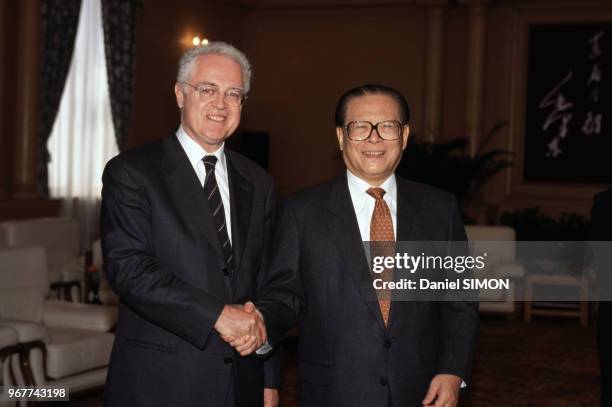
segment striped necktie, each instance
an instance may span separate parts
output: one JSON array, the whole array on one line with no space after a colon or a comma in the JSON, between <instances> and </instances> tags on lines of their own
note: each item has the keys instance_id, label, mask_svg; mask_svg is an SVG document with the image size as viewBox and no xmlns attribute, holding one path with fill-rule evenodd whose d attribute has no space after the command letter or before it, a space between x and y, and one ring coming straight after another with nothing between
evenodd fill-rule
<instances>
[{"instance_id":1,"label":"striped necktie","mask_svg":"<svg viewBox=\"0 0 612 407\"><path fill-rule=\"evenodd\" d=\"M221 196L215 175L215 166L217 162L217 157L213 155L206 155L203 159L206 171L206 175L203 188L208 201L213 218L222 252L227 265L231 266L232 258L232 246L228 235L224 208Z\"/></svg>"}]
</instances>

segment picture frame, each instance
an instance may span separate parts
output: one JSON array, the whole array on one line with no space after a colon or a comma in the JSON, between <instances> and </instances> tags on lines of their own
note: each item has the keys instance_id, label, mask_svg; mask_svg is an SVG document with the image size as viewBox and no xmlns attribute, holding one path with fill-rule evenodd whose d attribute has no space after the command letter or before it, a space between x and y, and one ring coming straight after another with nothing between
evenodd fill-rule
<instances>
[{"instance_id":1,"label":"picture frame","mask_svg":"<svg viewBox=\"0 0 612 407\"><path fill-rule=\"evenodd\" d=\"M523 5L515 10L513 23L511 89L511 111L509 149L518 156L509 173L506 194L511 199L567 199L590 200L594 194L612 183L612 166L606 156L612 152L612 9L603 2L591 2L582 7L547 7L540 5ZM600 55L596 58L590 58L589 39L603 29L606 40L604 44L599 35ZM599 82L593 80L587 85L596 63L600 63ZM599 86L599 103L589 102L595 89ZM593 118L597 106L605 115L599 116L599 129ZM581 51L585 54L582 60L575 60ZM605 61L600 53L605 44ZM609 79L600 71L607 68ZM584 126L589 135L581 132ZM597 136L601 142L592 142ZM602 89L605 83L610 90ZM610 150L604 148L609 142ZM591 119L587 120L589 111Z\"/></svg>"}]
</instances>

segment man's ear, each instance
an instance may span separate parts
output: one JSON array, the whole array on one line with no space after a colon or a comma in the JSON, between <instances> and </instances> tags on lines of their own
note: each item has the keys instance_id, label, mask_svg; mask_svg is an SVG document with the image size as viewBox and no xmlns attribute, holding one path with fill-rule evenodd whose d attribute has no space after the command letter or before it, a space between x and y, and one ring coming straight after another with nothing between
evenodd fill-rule
<instances>
[{"instance_id":1,"label":"man's ear","mask_svg":"<svg viewBox=\"0 0 612 407\"><path fill-rule=\"evenodd\" d=\"M182 87L177 83L175 83L174 90L178 107L180 108L178 109L182 109L184 105L184 95Z\"/></svg>"},{"instance_id":2,"label":"man's ear","mask_svg":"<svg viewBox=\"0 0 612 407\"><path fill-rule=\"evenodd\" d=\"M343 151L344 133L343 128L341 127L336 127L336 133L338 141L340 151Z\"/></svg>"},{"instance_id":3,"label":"man's ear","mask_svg":"<svg viewBox=\"0 0 612 407\"><path fill-rule=\"evenodd\" d=\"M410 125L406 124L403 129L402 134L402 149L403 151L406 147L410 132L409 126Z\"/></svg>"}]
</instances>

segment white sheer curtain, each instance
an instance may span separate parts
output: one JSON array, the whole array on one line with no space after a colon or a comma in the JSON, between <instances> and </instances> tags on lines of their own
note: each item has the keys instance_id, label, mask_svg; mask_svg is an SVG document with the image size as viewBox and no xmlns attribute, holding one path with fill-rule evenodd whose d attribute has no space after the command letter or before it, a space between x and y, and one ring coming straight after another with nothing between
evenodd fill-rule
<instances>
[{"instance_id":1,"label":"white sheer curtain","mask_svg":"<svg viewBox=\"0 0 612 407\"><path fill-rule=\"evenodd\" d=\"M77 218L81 226L81 241L83 249L89 249L92 242L98 235L99 211L102 182L101 177L105 163L118 152L112 121L105 60L101 5L100 0L83 0L81 8L73 56L57 117L48 143L51 159L49 166L49 186L52 197L63 199L63 215Z\"/></svg>"}]
</instances>

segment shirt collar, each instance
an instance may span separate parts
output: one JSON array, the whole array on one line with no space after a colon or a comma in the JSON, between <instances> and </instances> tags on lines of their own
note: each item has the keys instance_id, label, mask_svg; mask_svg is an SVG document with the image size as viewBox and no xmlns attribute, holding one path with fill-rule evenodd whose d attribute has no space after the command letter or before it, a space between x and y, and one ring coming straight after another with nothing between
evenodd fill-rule
<instances>
[{"instance_id":1,"label":"shirt collar","mask_svg":"<svg viewBox=\"0 0 612 407\"><path fill-rule=\"evenodd\" d=\"M203 164L202 159L207 155L213 155L217 157L218 161L215 167L215 172L219 173L219 169L222 173L226 173L226 160L224 152L224 148L225 144L223 142L221 145L215 152L211 153L208 152L204 149L187 134L181 123L176 133L178 140L185 151L192 166L197 167Z\"/></svg>"},{"instance_id":2,"label":"shirt collar","mask_svg":"<svg viewBox=\"0 0 612 407\"><path fill-rule=\"evenodd\" d=\"M359 214L364 207L368 199L374 199L366 192L371 186L364 180L355 175L349 170L347 168L347 178L349 191L353 201L355 212ZM385 196L394 203L397 202L397 184L395 174L392 174L379 186L385 190Z\"/></svg>"}]
</instances>

